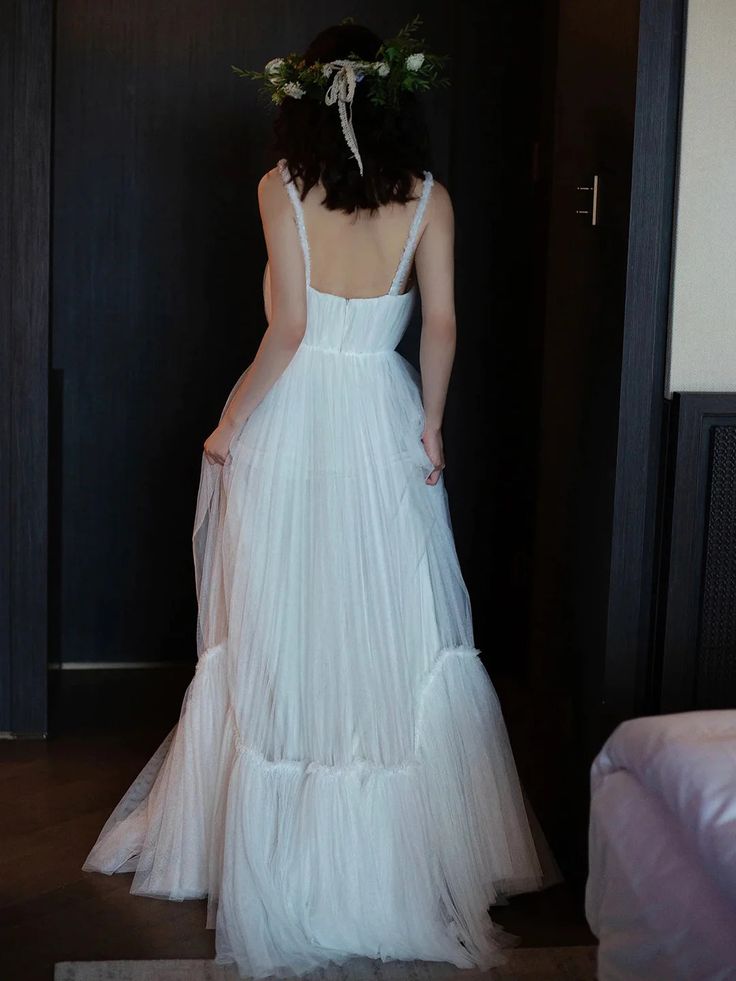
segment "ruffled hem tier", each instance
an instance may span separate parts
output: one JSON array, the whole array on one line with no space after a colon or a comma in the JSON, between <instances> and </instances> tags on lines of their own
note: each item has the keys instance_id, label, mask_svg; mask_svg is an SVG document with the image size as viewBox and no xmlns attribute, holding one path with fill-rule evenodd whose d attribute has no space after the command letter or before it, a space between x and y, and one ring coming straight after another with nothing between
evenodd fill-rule
<instances>
[{"instance_id":1,"label":"ruffled hem tier","mask_svg":"<svg viewBox=\"0 0 736 981\"><path fill-rule=\"evenodd\" d=\"M543 838L535 843L496 694L476 648L463 645L440 650L422 682L416 719L414 752L398 765L357 759L344 766L310 759L268 759L247 741L247 732L238 728L228 695L225 643L206 651L186 692L179 720L108 819L82 868L108 874L134 871L131 893L177 901L207 898L207 927L217 929L217 964L236 964L242 978L299 978L316 969L361 956L384 960L428 960L484 969L506 962L503 950L517 941L490 920L487 909L511 895L543 888L560 878Z\"/></svg>"}]
</instances>

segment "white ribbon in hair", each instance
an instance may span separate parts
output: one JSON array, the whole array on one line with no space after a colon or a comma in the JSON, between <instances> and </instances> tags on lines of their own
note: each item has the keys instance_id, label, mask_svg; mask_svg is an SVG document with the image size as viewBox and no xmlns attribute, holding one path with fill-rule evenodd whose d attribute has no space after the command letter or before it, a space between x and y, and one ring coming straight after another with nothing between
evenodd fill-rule
<instances>
[{"instance_id":1,"label":"white ribbon in hair","mask_svg":"<svg viewBox=\"0 0 736 981\"><path fill-rule=\"evenodd\" d=\"M363 167L352 122L352 106L357 82L356 69L370 64L348 59L340 59L325 64L323 71L328 78L336 68L338 69L326 93L325 101L328 106L337 102L342 130L349 148L357 162L362 177ZM346 107L347 103L350 107L349 115Z\"/></svg>"}]
</instances>

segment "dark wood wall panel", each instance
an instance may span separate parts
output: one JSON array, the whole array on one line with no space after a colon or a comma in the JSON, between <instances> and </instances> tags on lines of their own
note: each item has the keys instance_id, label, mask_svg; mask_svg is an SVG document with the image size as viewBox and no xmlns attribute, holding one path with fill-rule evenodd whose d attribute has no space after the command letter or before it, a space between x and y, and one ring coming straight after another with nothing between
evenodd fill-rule
<instances>
[{"instance_id":1,"label":"dark wood wall panel","mask_svg":"<svg viewBox=\"0 0 736 981\"><path fill-rule=\"evenodd\" d=\"M285 4L271 4L266 18L258 4L185 2L177 5L60 0L57 14L53 358L63 410L59 580L59 658L66 662L143 662L194 657L194 596L190 538L203 440L215 425L228 389L251 358L265 325L260 293L263 256L256 198L256 182L268 165L267 118L255 105L255 90L234 78L229 64L262 64L265 52L280 48L279 27L287 37L297 34Z\"/></svg>"},{"instance_id":2,"label":"dark wood wall panel","mask_svg":"<svg viewBox=\"0 0 736 981\"><path fill-rule=\"evenodd\" d=\"M52 15L52 0L17 0L0 6L0 195L0 269L0 444L0 731L21 735L38 735L46 732L47 582L47 457L50 173Z\"/></svg>"},{"instance_id":3,"label":"dark wood wall panel","mask_svg":"<svg viewBox=\"0 0 736 981\"><path fill-rule=\"evenodd\" d=\"M451 503L456 542L472 600L477 640L494 672L526 677L529 660L529 607L532 583L544 324L543 315L551 151L557 5L546 0L491 0L485 3L454 5L455 39L438 39L440 50L450 50L455 63L449 181L455 207L458 340L444 426L447 467L444 475Z\"/></svg>"}]
</instances>

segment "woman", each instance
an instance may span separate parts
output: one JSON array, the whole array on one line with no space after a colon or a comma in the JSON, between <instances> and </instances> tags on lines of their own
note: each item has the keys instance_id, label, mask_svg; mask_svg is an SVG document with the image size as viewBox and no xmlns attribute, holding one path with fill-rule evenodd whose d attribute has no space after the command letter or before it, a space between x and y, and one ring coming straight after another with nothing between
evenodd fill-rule
<instances>
[{"instance_id":1,"label":"woman","mask_svg":"<svg viewBox=\"0 0 736 981\"><path fill-rule=\"evenodd\" d=\"M435 78L438 59L414 49L411 27L387 45L365 28L345 23L320 33L301 61L270 61L266 74L281 104L275 135L280 162L260 180L258 195L268 255L264 286L268 326L254 360L237 382L205 447L193 539L199 609L197 670L184 698L180 720L111 815L83 867L109 873L135 870L131 892L174 900L208 897L207 926L216 928L217 962L236 963L242 977L292 977L355 957L436 961L485 969L506 959L501 949L515 940L491 922L487 907L512 894L548 884L533 837L496 692L474 646L470 605L455 549L443 476L442 418L456 342L453 291L453 208L447 191L425 167L427 139L414 95L401 79ZM422 300L421 376L395 351L419 292Z\"/></svg>"}]
</instances>

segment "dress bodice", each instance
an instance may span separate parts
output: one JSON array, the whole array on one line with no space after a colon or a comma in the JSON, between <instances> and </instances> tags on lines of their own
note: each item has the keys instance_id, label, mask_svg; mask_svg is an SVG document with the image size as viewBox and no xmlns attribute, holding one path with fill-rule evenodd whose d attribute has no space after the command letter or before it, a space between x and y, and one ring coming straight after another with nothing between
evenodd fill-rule
<instances>
[{"instance_id":1,"label":"dress bodice","mask_svg":"<svg viewBox=\"0 0 736 981\"><path fill-rule=\"evenodd\" d=\"M307 294L307 324L302 344L307 346L337 353L354 354L377 354L393 351L400 340L410 320L418 293L416 281L406 293L400 291L413 261L418 232L426 207L433 181L432 173L425 170L423 187L389 291L379 296L350 298L317 290L311 286L310 252L302 203L295 185L291 179L286 162L283 158L277 165L291 199L305 266L305 283ZM270 281L267 263L264 275L264 301L267 319L270 315Z\"/></svg>"},{"instance_id":2,"label":"dress bodice","mask_svg":"<svg viewBox=\"0 0 736 981\"><path fill-rule=\"evenodd\" d=\"M338 295L317 291L307 286L307 324L303 344L349 353L376 353L394 350L404 333L409 322L416 298L416 286L403 294L390 294L374 297L348 299Z\"/></svg>"}]
</instances>

